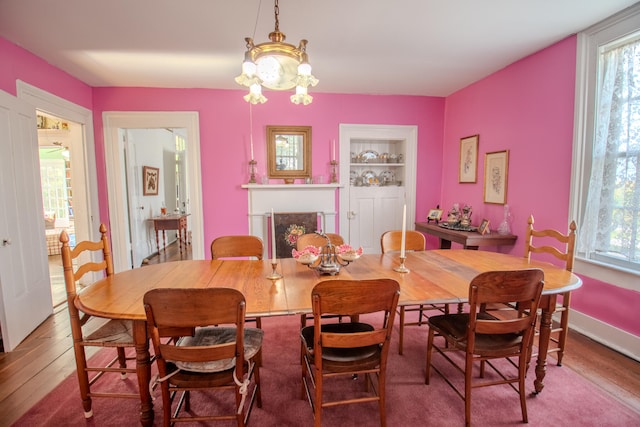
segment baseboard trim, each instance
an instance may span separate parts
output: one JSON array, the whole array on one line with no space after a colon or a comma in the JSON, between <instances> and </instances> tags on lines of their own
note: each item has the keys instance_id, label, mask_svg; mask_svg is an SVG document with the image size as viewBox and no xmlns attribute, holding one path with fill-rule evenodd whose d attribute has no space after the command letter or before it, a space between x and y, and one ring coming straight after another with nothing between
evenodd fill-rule
<instances>
[{"instance_id":1,"label":"baseboard trim","mask_svg":"<svg viewBox=\"0 0 640 427\"><path fill-rule=\"evenodd\" d=\"M571 309L569 327L580 333L637 361L640 361L640 337L636 336L584 314Z\"/></svg>"}]
</instances>

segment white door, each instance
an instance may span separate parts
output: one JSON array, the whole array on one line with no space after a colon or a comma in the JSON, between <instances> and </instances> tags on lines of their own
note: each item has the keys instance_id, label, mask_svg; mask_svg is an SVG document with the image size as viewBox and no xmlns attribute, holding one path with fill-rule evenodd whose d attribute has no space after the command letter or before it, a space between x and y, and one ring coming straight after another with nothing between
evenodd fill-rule
<instances>
[{"instance_id":1,"label":"white door","mask_svg":"<svg viewBox=\"0 0 640 427\"><path fill-rule=\"evenodd\" d=\"M350 217L348 233L340 233L353 245L362 246L365 253L381 253L380 238L384 231L400 229L402 225L402 208L404 200L404 191L400 191L399 187L375 188L373 192L371 188L359 187L351 189L348 210Z\"/></svg>"},{"instance_id":2,"label":"white door","mask_svg":"<svg viewBox=\"0 0 640 427\"><path fill-rule=\"evenodd\" d=\"M123 137L123 154L125 175L123 176L126 180L127 201L129 218L129 237L128 248L130 248L131 258L131 268L141 267L143 259L151 253L148 243L147 228L145 211L145 207L140 198L139 189L142 188L142 168L138 166L135 148L128 131L121 129L119 130Z\"/></svg>"},{"instance_id":3,"label":"white door","mask_svg":"<svg viewBox=\"0 0 640 427\"><path fill-rule=\"evenodd\" d=\"M0 185L0 281L0 324L5 351L11 351L31 332L52 313L52 303L44 231L43 213L35 111L32 106L0 90Z\"/></svg>"}]
</instances>

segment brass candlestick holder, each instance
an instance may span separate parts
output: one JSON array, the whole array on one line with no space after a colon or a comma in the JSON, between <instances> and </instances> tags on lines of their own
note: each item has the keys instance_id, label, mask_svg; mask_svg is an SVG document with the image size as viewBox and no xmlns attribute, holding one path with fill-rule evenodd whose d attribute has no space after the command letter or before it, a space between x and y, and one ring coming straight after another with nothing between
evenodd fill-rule
<instances>
[{"instance_id":1,"label":"brass candlestick holder","mask_svg":"<svg viewBox=\"0 0 640 427\"><path fill-rule=\"evenodd\" d=\"M331 166L330 183L338 183L337 174L337 170L338 162L335 160L331 160L330 163Z\"/></svg>"},{"instance_id":2,"label":"brass candlestick holder","mask_svg":"<svg viewBox=\"0 0 640 427\"><path fill-rule=\"evenodd\" d=\"M394 268L394 271L401 273L407 273L411 271L405 266L406 255L405 257L403 257L401 255L400 259L401 263L398 267Z\"/></svg>"},{"instance_id":3,"label":"brass candlestick holder","mask_svg":"<svg viewBox=\"0 0 640 427\"><path fill-rule=\"evenodd\" d=\"M249 183L252 184L257 182L256 178L257 168L257 162L253 159L249 161L249 166L250 176Z\"/></svg>"},{"instance_id":4,"label":"brass candlestick holder","mask_svg":"<svg viewBox=\"0 0 640 427\"><path fill-rule=\"evenodd\" d=\"M272 272L267 277L268 279L275 280L282 278L282 275L278 273L276 269L277 267L277 262L273 262L272 260L271 264L272 268Z\"/></svg>"}]
</instances>

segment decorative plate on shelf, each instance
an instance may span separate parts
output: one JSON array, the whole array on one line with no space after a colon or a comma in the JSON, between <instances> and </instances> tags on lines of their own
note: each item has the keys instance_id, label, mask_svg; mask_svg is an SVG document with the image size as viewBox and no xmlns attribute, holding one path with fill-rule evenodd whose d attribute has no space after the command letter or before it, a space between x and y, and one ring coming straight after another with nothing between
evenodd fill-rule
<instances>
[{"instance_id":1,"label":"decorative plate on shelf","mask_svg":"<svg viewBox=\"0 0 640 427\"><path fill-rule=\"evenodd\" d=\"M361 162L366 163L374 163L378 161L379 157L379 153L373 150L366 150L361 152L358 156Z\"/></svg>"},{"instance_id":2,"label":"decorative plate on shelf","mask_svg":"<svg viewBox=\"0 0 640 427\"><path fill-rule=\"evenodd\" d=\"M363 182L364 180L364 185L375 186L375 185L379 185L379 180L377 176L374 171L370 170L365 170L367 171L362 172Z\"/></svg>"},{"instance_id":3,"label":"decorative plate on shelf","mask_svg":"<svg viewBox=\"0 0 640 427\"><path fill-rule=\"evenodd\" d=\"M395 183L395 175L393 171L389 170L385 170L380 173L378 177L380 181L384 184L390 184Z\"/></svg>"}]
</instances>

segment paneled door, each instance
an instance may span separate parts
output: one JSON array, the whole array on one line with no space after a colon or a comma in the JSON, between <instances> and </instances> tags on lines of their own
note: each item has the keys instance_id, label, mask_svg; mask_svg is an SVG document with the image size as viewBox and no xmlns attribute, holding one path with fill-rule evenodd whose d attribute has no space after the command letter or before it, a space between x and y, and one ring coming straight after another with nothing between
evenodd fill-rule
<instances>
[{"instance_id":1,"label":"paneled door","mask_svg":"<svg viewBox=\"0 0 640 427\"><path fill-rule=\"evenodd\" d=\"M46 249L39 163L35 108L5 92L0 91L0 182L0 278L0 318L4 350L11 351L53 311Z\"/></svg>"}]
</instances>

